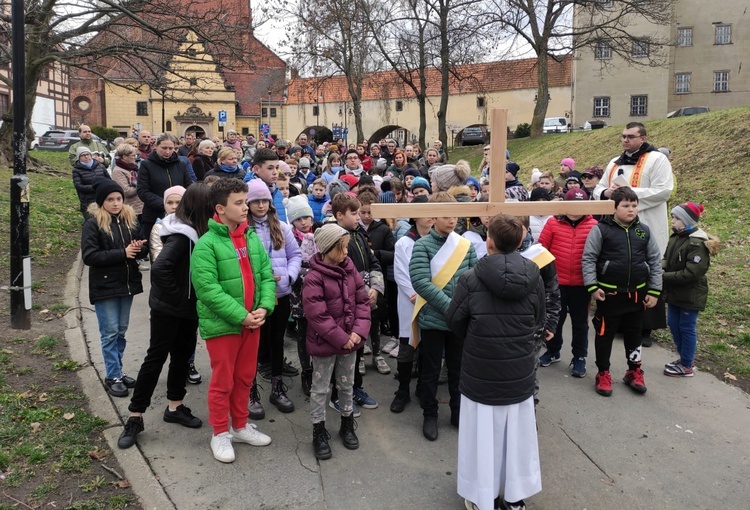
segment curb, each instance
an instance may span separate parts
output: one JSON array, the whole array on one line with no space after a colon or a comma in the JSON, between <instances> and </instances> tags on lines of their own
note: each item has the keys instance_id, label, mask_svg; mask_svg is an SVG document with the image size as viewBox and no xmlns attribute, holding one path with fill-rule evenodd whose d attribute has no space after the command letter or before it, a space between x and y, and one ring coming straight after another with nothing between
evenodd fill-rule
<instances>
[{"instance_id":1,"label":"curb","mask_svg":"<svg viewBox=\"0 0 750 510\"><path fill-rule=\"evenodd\" d=\"M122 450L116 445L123 422L108 394L103 389L103 381L91 360L91 353L82 326L81 306L79 296L81 277L85 268L80 252L66 277L64 300L72 313L65 314L66 325L65 338L71 359L77 362L82 368L76 372L92 412L110 424L103 432L104 437L118 462L122 468L124 477L130 482L133 491L144 509L177 509L165 489L138 447Z\"/></svg>"}]
</instances>

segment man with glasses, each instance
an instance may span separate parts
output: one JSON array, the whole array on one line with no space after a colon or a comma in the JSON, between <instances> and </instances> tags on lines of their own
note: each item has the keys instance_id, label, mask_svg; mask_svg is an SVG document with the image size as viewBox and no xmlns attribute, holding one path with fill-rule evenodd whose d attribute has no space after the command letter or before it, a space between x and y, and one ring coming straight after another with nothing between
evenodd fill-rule
<instances>
[{"instance_id":1,"label":"man with glasses","mask_svg":"<svg viewBox=\"0 0 750 510\"><path fill-rule=\"evenodd\" d=\"M638 214L640 221L648 226L659 247L662 256L664 255L670 234L669 216L667 204L674 187L673 171L669 159L654 146L647 142L647 132L645 126L637 121L627 124L621 135L623 152L609 162L593 192L594 198L604 200L610 198L612 192L622 186L630 186L638 197ZM664 304L661 298L657 306L648 310L644 317L643 330L643 345L647 347L651 345L650 330L666 327Z\"/></svg>"},{"instance_id":2,"label":"man with glasses","mask_svg":"<svg viewBox=\"0 0 750 510\"><path fill-rule=\"evenodd\" d=\"M358 178L360 178L363 172L363 168L360 160L359 155L356 149L350 149L346 151L345 160L345 165L344 167L345 173L354 175Z\"/></svg>"}]
</instances>

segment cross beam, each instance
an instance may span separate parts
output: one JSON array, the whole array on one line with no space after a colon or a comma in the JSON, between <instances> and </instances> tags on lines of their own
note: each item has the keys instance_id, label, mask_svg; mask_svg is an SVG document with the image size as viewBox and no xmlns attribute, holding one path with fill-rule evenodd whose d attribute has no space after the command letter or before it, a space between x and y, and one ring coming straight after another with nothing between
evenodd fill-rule
<instances>
[{"instance_id":1,"label":"cross beam","mask_svg":"<svg viewBox=\"0 0 750 510\"><path fill-rule=\"evenodd\" d=\"M574 215L597 214L605 215L614 213L614 204L610 201L572 201L530 202L505 202L505 156L507 144L507 109L492 109L490 122L492 137L490 155L490 197L489 202L456 203L390 204L372 204L372 216L378 218L455 217L472 217L493 216L501 213L519 216L542 215L556 215L569 214Z\"/></svg>"}]
</instances>

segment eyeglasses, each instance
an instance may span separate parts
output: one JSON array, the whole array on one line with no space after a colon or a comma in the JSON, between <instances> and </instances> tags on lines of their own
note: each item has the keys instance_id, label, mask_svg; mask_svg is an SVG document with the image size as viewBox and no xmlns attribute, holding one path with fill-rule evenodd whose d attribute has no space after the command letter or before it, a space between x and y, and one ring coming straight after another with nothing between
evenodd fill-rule
<instances>
[{"instance_id":1,"label":"eyeglasses","mask_svg":"<svg viewBox=\"0 0 750 510\"><path fill-rule=\"evenodd\" d=\"M580 177L584 180L589 180L594 178L594 176L592 175L583 175Z\"/></svg>"},{"instance_id":2,"label":"eyeglasses","mask_svg":"<svg viewBox=\"0 0 750 510\"><path fill-rule=\"evenodd\" d=\"M636 138L640 138L640 135L628 134L622 134L621 137L623 139L632 140Z\"/></svg>"}]
</instances>

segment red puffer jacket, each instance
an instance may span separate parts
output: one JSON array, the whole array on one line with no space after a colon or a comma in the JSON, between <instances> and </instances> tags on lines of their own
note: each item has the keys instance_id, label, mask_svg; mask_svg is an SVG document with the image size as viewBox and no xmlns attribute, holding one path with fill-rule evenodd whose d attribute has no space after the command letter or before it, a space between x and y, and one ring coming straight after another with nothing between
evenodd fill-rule
<instances>
[{"instance_id":1,"label":"red puffer jacket","mask_svg":"<svg viewBox=\"0 0 750 510\"><path fill-rule=\"evenodd\" d=\"M555 256L555 263L558 275L559 284L569 286L584 286L581 262L585 244L589 231L599 222L591 216L587 215L576 222L572 222L567 216L558 216L550 218L546 223L539 237L539 242Z\"/></svg>"}]
</instances>

